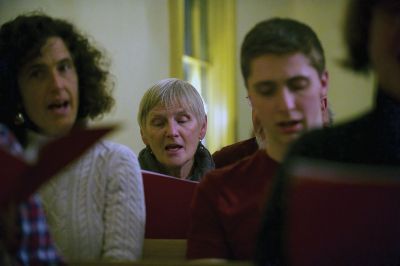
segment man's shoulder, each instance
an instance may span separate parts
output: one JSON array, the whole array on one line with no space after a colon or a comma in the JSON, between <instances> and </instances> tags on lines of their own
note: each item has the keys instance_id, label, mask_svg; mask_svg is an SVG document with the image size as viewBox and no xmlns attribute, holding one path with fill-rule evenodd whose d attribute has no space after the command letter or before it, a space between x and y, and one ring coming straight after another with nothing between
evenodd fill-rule
<instances>
[{"instance_id":1,"label":"man's shoulder","mask_svg":"<svg viewBox=\"0 0 400 266\"><path fill-rule=\"evenodd\" d=\"M223 167L230 164L235 162L252 154L258 150L258 146L255 137L254 137L224 147L217 151L212 154L213 159L217 168Z\"/></svg>"},{"instance_id":2,"label":"man's shoulder","mask_svg":"<svg viewBox=\"0 0 400 266\"><path fill-rule=\"evenodd\" d=\"M236 180L240 180L237 182L242 182L242 181L256 176L257 173L259 173L261 168L268 170L270 167L272 171L277 167L275 162L267 156L265 150L258 150L258 151L232 164L213 170L206 174L205 178L203 178L203 182L211 183L215 185L219 185L222 183L225 185L235 182Z\"/></svg>"}]
</instances>

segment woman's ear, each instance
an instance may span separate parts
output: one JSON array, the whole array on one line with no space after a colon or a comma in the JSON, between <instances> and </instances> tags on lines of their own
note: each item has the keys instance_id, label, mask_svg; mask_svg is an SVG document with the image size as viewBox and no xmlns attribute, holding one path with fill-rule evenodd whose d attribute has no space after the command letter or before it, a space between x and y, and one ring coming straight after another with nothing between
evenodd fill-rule
<instances>
[{"instance_id":1,"label":"woman's ear","mask_svg":"<svg viewBox=\"0 0 400 266\"><path fill-rule=\"evenodd\" d=\"M199 138L200 140L204 139L205 135L206 135L207 127L207 116L206 114L203 124L201 126L200 130L200 134Z\"/></svg>"},{"instance_id":2,"label":"woman's ear","mask_svg":"<svg viewBox=\"0 0 400 266\"><path fill-rule=\"evenodd\" d=\"M143 143L147 146L148 144L149 146L148 141L146 136L143 132L143 129L141 128L140 127L140 132Z\"/></svg>"}]
</instances>

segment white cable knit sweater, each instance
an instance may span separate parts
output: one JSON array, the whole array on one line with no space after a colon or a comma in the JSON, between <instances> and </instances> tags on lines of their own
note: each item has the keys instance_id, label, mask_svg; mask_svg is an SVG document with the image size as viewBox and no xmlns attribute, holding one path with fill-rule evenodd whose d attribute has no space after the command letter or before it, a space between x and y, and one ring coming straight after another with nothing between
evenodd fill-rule
<instances>
[{"instance_id":1,"label":"white cable knit sweater","mask_svg":"<svg viewBox=\"0 0 400 266\"><path fill-rule=\"evenodd\" d=\"M67 262L75 261L108 259L119 260L132 260L139 259L141 255L144 235L145 217L144 192L140 169L136 155L127 147L119 144L106 141L101 141L59 175L48 182L40 191L52 235L59 250Z\"/></svg>"}]
</instances>

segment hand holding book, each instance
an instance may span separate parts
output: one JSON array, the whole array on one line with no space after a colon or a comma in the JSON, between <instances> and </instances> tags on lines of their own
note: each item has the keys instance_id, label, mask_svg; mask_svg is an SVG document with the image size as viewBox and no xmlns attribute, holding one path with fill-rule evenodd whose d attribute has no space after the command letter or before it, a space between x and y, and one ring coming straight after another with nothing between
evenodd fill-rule
<instances>
[{"instance_id":1,"label":"hand holding book","mask_svg":"<svg viewBox=\"0 0 400 266\"><path fill-rule=\"evenodd\" d=\"M15 156L0 148L1 175L0 173L0 208L11 202L20 202L28 197L44 183L70 163L75 160L102 137L116 128L114 125L106 127L87 129L74 129L67 135L49 142L39 151L37 161L33 163L29 163L20 158Z\"/></svg>"}]
</instances>

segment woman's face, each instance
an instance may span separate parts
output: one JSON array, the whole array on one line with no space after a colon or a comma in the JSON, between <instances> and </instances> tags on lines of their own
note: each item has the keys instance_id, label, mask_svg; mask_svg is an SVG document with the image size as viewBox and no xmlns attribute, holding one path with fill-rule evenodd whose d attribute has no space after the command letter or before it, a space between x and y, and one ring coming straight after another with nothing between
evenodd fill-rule
<instances>
[{"instance_id":1,"label":"woman's face","mask_svg":"<svg viewBox=\"0 0 400 266\"><path fill-rule=\"evenodd\" d=\"M52 37L47 39L40 51L40 55L36 58L24 65L19 72L18 77L19 86L23 107L27 115L43 134L53 136L59 136L68 133L75 123L77 115L79 102L78 89L78 78L73 60L69 51L61 38L57 37Z\"/></svg>"},{"instance_id":2,"label":"woman's face","mask_svg":"<svg viewBox=\"0 0 400 266\"><path fill-rule=\"evenodd\" d=\"M206 120L202 123L196 119L195 114L179 105L169 106L168 108L157 104L149 113L146 120L145 127L141 129L142 138L144 143L150 147L157 160L170 172L174 172L178 169L180 172L182 170L189 175L194 161L194 157L199 141L205 136L207 125Z\"/></svg>"},{"instance_id":3,"label":"woman's face","mask_svg":"<svg viewBox=\"0 0 400 266\"><path fill-rule=\"evenodd\" d=\"M372 64L376 74L380 87L384 90L400 101L400 2L394 1L388 1L385 3L381 4L374 8L370 29L369 51Z\"/></svg>"}]
</instances>

